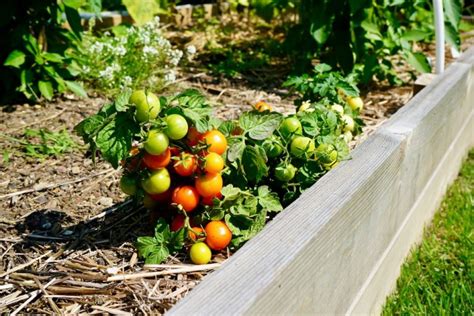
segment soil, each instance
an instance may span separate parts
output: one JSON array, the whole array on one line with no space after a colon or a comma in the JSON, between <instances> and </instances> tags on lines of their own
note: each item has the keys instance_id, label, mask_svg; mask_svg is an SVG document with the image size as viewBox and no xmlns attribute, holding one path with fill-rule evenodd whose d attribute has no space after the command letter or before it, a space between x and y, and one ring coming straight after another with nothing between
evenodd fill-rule
<instances>
[{"instance_id":1,"label":"soil","mask_svg":"<svg viewBox=\"0 0 474 316\"><path fill-rule=\"evenodd\" d=\"M213 259L214 265L205 266L199 271L183 273L194 267L185 256L171 257L163 266L147 267L138 259L133 243L138 236L152 233L148 212L128 201L117 185L121 173L100 160L94 165L84 146L74 148L69 152L41 160L27 156L19 146L26 128L58 130L66 129L78 144L84 144L73 132L73 127L84 118L94 113L108 100L96 95L84 101L68 94L51 102L39 104L19 104L2 107L0 114L0 141L3 157L0 168L0 307L0 313L18 311L30 313L116 313L122 311L133 313L163 313L184 296L210 271L218 267L230 254L223 252ZM288 92L279 88L287 70L284 65L277 65L271 69L254 71L255 77L228 79L212 76L201 68L187 68L179 81L180 87L194 87L203 90L215 106L217 117L234 118L261 99L271 104L276 111L290 113L296 111ZM366 124L363 133L352 145L360 143L412 97L412 85L393 87L380 83L371 87L369 92L364 95L365 108L361 115ZM129 280L106 280L117 275L157 271L154 277L135 277ZM474 44L471 37L464 46ZM433 47L425 49L432 54ZM171 271L183 268L182 272Z\"/></svg>"}]
</instances>

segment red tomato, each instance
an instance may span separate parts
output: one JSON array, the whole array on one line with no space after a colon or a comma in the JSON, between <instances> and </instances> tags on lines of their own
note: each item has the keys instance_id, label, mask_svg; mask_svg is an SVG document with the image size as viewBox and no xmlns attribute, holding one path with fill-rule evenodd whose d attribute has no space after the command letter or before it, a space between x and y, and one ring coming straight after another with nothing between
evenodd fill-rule
<instances>
[{"instance_id":1,"label":"red tomato","mask_svg":"<svg viewBox=\"0 0 474 316\"><path fill-rule=\"evenodd\" d=\"M223 181L221 176L219 173L213 174L208 173L198 177L195 181L195 186L197 190L202 197L212 197L217 196L220 192L223 186Z\"/></svg>"},{"instance_id":2,"label":"red tomato","mask_svg":"<svg viewBox=\"0 0 474 316\"><path fill-rule=\"evenodd\" d=\"M185 216L181 214L177 214L173 219L170 226L171 231L175 232L184 227L185 220Z\"/></svg>"},{"instance_id":3,"label":"red tomato","mask_svg":"<svg viewBox=\"0 0 474 316\"><path fill-rule=\"evenodd\" d=\"M214 152L220 155L221 155L226 151L227 147L227 141L225 137L220 131L216 130L212 130L207 132L203 135L203 139L207 145L209 145L208 151L210 152Z\"/></svg>"},{"instance_id":4,"label":"red tomato","mask_svg":"<svg viewBox=\"0 0 474 316\"><path fill-rule=\"evenodd\" d=\"M222 195L220 192L216 195L218 196L204 197L201 200L201 204L209 206L213 206L214 204L214 199L219 199L219 201L222 197Z\"/></svg>"},{"instance_id":5,"label":"red tomato","mask_svg":"<svg viewBox=\"0 0 474 316\"><path fill-rule=\"evenodd\" d=\"M202 137L202 134L198 132L196 128L194 127L190 127L187 136L187 142L189 146L194 146L198 144Z\"/></svg>"},{"instance_id":6,"label":"red tomato","mask_svg":"<svg viewBox=\"0 0 474 316\"><path fill-rule=\"evenodd\" d=\"M177 187L173 192L172 198L172 202L181 205L186 212L190 212L194 210L197 206L199 202L199 195L197 191L194 187L190 186L180 186L182 187Z\"/></svg>"},{"instance_id":7,"label":"red tomato","mask_svg":"<svg viewBox=\"0 0 474 316\"><path fill-rule=\"evenodd\" d=\"M169 163L171 159L171 152L169 148L167 148L164 153L163 153L159 155L153 155L146 152L145 153L143 157L143 162L146 167L153 170L162 168L166 167Z\"/></svg>"},{"instance_id":8,"label":"red tomato","mask_svg":"<svg viewBox=\"0 0 474 316\"><path fill-rule=\"evenodd\" d=\"M190 176L196 171L197 167L197 162L196 158L192 155L188 153L183 153L178 161L175 162L174 167L175 171L180 175L185 177Z\"/></svg>"},{"instance_id":9,"label":"red tomato","mask_svg":"<svg viewBox=\"0 0 474 316\"><path fill-rule=\"evenodd\" d=\"M205 230L206 234L206 238L205 242L211 249L216 250L221 250L227 247L230 242L232 238L232 234L226 224L222 221L211 221L206 225Z\"/></svg>"}]
</instances>

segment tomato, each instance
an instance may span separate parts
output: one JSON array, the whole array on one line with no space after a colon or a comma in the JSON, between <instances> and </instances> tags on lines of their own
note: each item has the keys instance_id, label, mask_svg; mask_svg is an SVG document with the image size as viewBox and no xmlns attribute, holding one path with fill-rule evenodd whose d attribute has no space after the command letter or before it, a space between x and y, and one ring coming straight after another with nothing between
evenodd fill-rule
<instances>
[{"instance_id":1,"label":"tomato","mask_svg":"<svg viewBox=\"0 0 474 316\"><path fill-rule=\"evenodd\" d=\"M198 132L196 128L194 127L190 127L187 136L187 142L189 146L194 146L198 144L199 140L201 140L202 136L202 134Z\"/></svg>"},{"instance_id":2,"label":"tomato","mask_svg":"<svg viewBox=\"0 0 474 316\"><path fill-rule=\"evenodd\" d=\"M165 119L167 126L164 132L170 139L174 140L178 140L184 138L188 132L188 124L185 118L182 116L178 114L172 114L168 116Z\"/></svg>"},{"instance_id":3,"label":"tomato","mask_svg":"<svg viewBox=\"0 0 474 316\"><path fill-rule=\"evenodd\" d=\"M209 173L219 173L224 167L224 159L218 154L212 152L208 154L204 157L205 163L204 170Z\"/></svg>"},{"instance_id":4,"label":"tomato","mask_svg":"<svg viewBox=\"0 0 474 316\"><path fill-rule=\"evenodd\" d=\"M189 229L188 234L189 238L193 240L194 241L196 241L197 238L201 238L204 234L204 229L203 229L200 227L192 227L192 231L190 230ZM197 233L197 237L196 235Z\"/></svg>"},{"instance_id":5,"label":"tomato","mask_svg":"<svg viewBox=\"0 0 474 316\"><path fill-rule=\"evenodd\" d=\"M269 158L274 158L280 156L283 152L284 148L280 141L278 137L277 137L273 135L268 139L263 142L263 147L266 153Z\"/></svg>"},{"instance_id":6,"label":"tomato","mask_svg":"<svg viewBox=\"0 0 474 316\"><path fill-rule=\"evenodd\" d=\"M169 140L167 136L163 133L157 130L150 130L148 134L147 139L144 144L144 147L147 152L152 155L159 155L165 152L165 151L168 147L169 143Z\"/></svg>"},{"instance_id":7,"label":"tomato","mask_svg":"<svg viewBox=\"0 0 474 316\"><path fill-rule=\"evenodd\" d=\"M348 97L347 100L348 104L353 111L362 111L364 105L363 100L359 97Z\"/></svg>"},{"instance_id":8,"label":"tomato","mask_svg":"<svg viewBox=\"0 0 474 316\"><path fill-rule=\"evenodd\" d=\"M158 97L154 94L150 92L145 93L145 90L137 90L132 93L129 100L130 103L135 105L136 108L135 117L138 122L145 122L156 118L160 111L160 102Z\"/></svg>"},{"instance_id":9,"label":"tomato","mask_svg":"<svg viewBox=\"0 0 474 316\"><path fill-rule=\"evenodd\" d=\"M302 133L302 126L300 121L295 117L288 117L284 119L279 128L280 133L285 137L288 137L295 134L297 135L301 135Z\"/></svg>"},{"instance_id":10,"label":"tomato","mask_svg":"<svg viewBox=\"0 0 474 316\"><path fill-rule=\"evenodd\" d=\"M342 117L343 125L343 131L345 132L349 131L351 132L353 131L355 127L355 123L352 117L351 117L347 115L343 115Z\"/></svg>"},{"instance_id":11,"label":"tomato","mask_svg":"<svg viewBox=\"0 0 474 316\"><path fill-rule=\"evenodd\" d=\"M146 151L143 157L143 161L144 165L150 169L158 169L166 167L170 162L171 158L171 152L169 148L167 148L162 154L158 155L152 155L147 152Z\"/></svg>"},{"instance_id":12,"label":"tomato","mask_svg":"<svg viewBox=\"0 0 474 316\"><path fill-rule=\"evenodd\" d=\"M214 199L216 199L220 200L222 198L222 194L220 192L216 195L218 196L204 197L201 200L201 204L209 206L213 206L214 204Z\"/></svg>"},{"instance_id":13,"label":"tomato","mask_svg":"<svg viewBox=\"0 0 474 316\"><path fill-rule=\"evenodd\" d=\"M296 173L297 170L298 169L291 164L287 165L281 164L275 168L275 178L282 182L287 182L293 179Z\"/></svg>"},{"instance_id":14,"label":"tomato","mask_svg":"<svg viewBox=\"0 0 474 316\"><path fill-rule=\"evenodd\" d=\"M175 232L179 230L183 227L184 227L185 219L186 218L185 216L181 214L177 214L173 219L170 226L171 231Z\"/></svg>"},{"instance_id":15,"label":"tomato","mask_svg":"<svg viewBox=\"0 0 474 316\"><path fill-rule=\"evenodd\" d=\"M223 186L223 181L221 176L219 173L213 174L208 173L198 177L195 181L195 186L199 194L203 197L212 197L217 196L220 192Z\"/></svg>"},{"instance_id":16,"label":"tomato","mask_svg":"<svg viewBox=\"0 0 474 316\"><path fill-rule=\"evenodd\" d=\"M319 145L315 151L315 155L319 162L325 166L331 165L335 163L336 162L338 157L338 153L336 149L333 145L329 144L324 144L324 143Z\"/></svg>"},{"instance_id":17,"label":"tomato","mask_svg":"<svg viewBox=\"0 0 474 316\"><path fill-rule=\"evenodd\" d=\"M179 155L181 151L180 148L172 146L168 147L170 148L171 156L177 156Z\"/></svg>"},{"instance_id":18,"label":"tomato","mask_svg":"<svg viewBox=\"0 0 474 316\"><path fill-rule=\"evenodd\" d=\"M156 194L152 194L151 193L150 198L157 202L159 202L163 204L171 201L172 194L173 190L171 188L166 191L162 193Z\"/></svg>"},{"instance_id":19,"label":"tomato","mask_svg":"<svg viewBox=\"0 0 474 316\"><path fill-rule=\"evenodd\" d=\"M173 167L178 174L185 177L190 176L196 171L197 167L197 162L196 158L192 155L188 153L182 153L180 159L176 161Z\"/></svg>"},{"instance_id":20,"label":"tomato","mask_svg":"<svg viewBox=\"0 0 474 316\"><path fill-rule=\"evenodd\" d=\"M167 169L163 168L156 170L152 171L150 176L142 181L141 184L143 188L147 193L152 194L157 194L162 193L168 190L170 186L171 181L169 173Z\"/></svg>"},{"instance_id":21,"label":"tomato","mask_svg":"<svg viewBox=\"0 0 474 316\"><path fill-rule=\"evenodd\" d=\"M206 239L205 241L210 248L214 250L222 250L228 246L232 238L232 234L226 224L222 221L211 221L206 225L205 229L206 235Z\"/></svg>"},{"instance_id":22,"label":"tomato","mask_svg":"<svg viewBox=\"0 0 474 316\"><path fill-rule=\"evenodd\" d=\"M220 131L216 130L212 130L207 132L203 135L203 139L209 147L208 150L210 152L214 152L220 155L221 155L226 151L227 147L227 141L225 137Z\"/></svg>"},{"instance_id":23,"label":"tomato","mask_svg":"<svg viewBox=\"0 0 474 316\"><path fill-rule=\"evenodd\" d=\"M342 136L346 143L348 143L353 139L353 135L351 131L346 131Z\"/></svg>"},{"instance_id":24,"label":"tomato","mask_svg":"<svg viewBox=\"0 0 474 316\"><path fill-rule=\"evenodd\" d=\"M133 177L128 175L123 175L120 180L120 187L123 192L128 195L133 195L136 193L137 189L137 182L136 178Z\"/></svg>"},{"instance_id":25,"label":"tomato","mask_svg":"<svg viewBox=\"0 0 474 316\"><path fill-rule=\"evenodd\" d=\"M292 139L290 146L290 153L294 156L300 158L307 156L313 152L314 152L315 146L314 140L310 138L302 136L297 136Z\"/></svg>"},{"instance_id":26,"label":"tomato","mask_svg":"<svg viewBox=\"0 0 474 316\"><path fill-rule=\"evenodd\" d=\"M199 195L197 191L194 187L190 186L180 186L182 187L177 187L173 192L172 198L172 202L181 205L186 212L190 212L194 210L197 206L199 203Z\"/></svg>"},{"instance_id":27,"label":"tomato","mask_svg":"<svg viewBox=\"0 0 474 316\"><path fill-rule=\"evenodd\" d=\"M210 249L205 243L201 242L197 242L191 246L189 254L192 262L199 265L203 264L207 264L211 259L212 255L212 253Z\"/></svg>"},{"instance_id":28,"label":"tomato","mask_svg":"<svg viewBox=\"0 0 474 316\"><path fill-rule=\"evenodd\" d=\"M334 104L331 106L331 110L339 114L339 115L343 115L344 114L344 110L343 106L342 106L338 104Z\"/></svg>"},{"instance_id":29,"label":"tomato","mask_svg":"<svg viewBox=\"0 0 474 316\"><path fill-rule=\"evenodd\" d=\"M260 101L256 103L255 106L254 106L257 111L261 112L268 111L272 111L272 107L267 103L264 101Z\"/></svg>"},{"instance_id":30,"label":"tomato","mask_svg":"<svg viewBox=\"0 0 474 316\"><path fill-rule=\"evenodd\" d=\"M152 209L156 207L159 203L153 199L151 195L147 194L145 194L142 201L145 208L150 209Z\"/></svg>"}]
</instances>

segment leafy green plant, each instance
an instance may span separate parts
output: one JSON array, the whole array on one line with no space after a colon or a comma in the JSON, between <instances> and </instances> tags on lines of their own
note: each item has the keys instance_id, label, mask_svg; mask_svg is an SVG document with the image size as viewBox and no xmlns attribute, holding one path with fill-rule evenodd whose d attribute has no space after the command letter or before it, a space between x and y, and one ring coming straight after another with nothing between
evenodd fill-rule
<instances>
[{"instance_id":1,"label":"leafy green plant","mask_svg":"<svg viewBox=\"0 0 474 316\"><path fill-rule=\"evenodd\" d=\"M91 11L96 13L100 12L100 0L77 1L69 0L54 1L50 0L25 0L20 2L13 2L9 1L2 8L3 17L0 23L0 32L5 35L0 41L0 45L3 49L0 54L0 94L3 99L14 99L14 90L29 99L38 99L42 97L50 100L56 92L71 91L81 96L86 96L84 89L77 83L73 81L75 77L79 72L77 65L67 52L68 48L73 47L77 41L80 41L82 29L78 9L85 6ZM70 27L70 31L63 27L64 21L64 15Z\"/></svg>"},{"instance_id":2,"label":"leafy green plant","mask_svg":"<svg viewBox=\"0 0 474 316\"><path fill-rule=\"evenodd\" d=\"M181 59L183 52L173 48L170 42L164 37L159 28L159 20L157 16L153 21L140 26L134 26L128 27L120 26L113 29L113 34L107 32L100 36L94 35L92 31L85 32L83 39L76 56L81 68L80 78L90 86L108 95L113 95L126 88L139 88L150 87L155 91L159 91L166 85L173 83L176 78L175 69Z\"/></svg>"}]
</instances>

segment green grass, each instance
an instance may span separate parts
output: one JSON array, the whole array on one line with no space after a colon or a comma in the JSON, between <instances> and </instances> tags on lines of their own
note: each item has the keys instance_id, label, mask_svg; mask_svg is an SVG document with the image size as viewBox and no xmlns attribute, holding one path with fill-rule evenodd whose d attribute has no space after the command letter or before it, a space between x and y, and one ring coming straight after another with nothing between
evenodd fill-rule
<instances>
[{"instance_id":1,"label":"green grass","mask_svg":"<svg viewBox=\"0 0 474 316\"><path fill-rule=\"evenodd\" d=\"M421 245L412 251L411 255L402 268L401 275L398 280L396 292L389 297L383 310L383 315L474 315L474 273L473 269L474 255L473 243L474 229L474 150L472 150L462 168L458 178L449 189L431 225L425 232Z\"/></svg>"}]
</instances>

